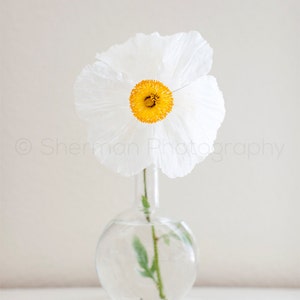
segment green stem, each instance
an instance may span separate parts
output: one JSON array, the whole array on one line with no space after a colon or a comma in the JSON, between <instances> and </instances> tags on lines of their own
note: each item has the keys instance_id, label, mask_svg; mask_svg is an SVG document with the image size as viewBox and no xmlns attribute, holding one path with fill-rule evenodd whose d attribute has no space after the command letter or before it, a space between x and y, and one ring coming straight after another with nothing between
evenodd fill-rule
<instances>
[{"instance_id":1,"label":"green stem","mask_svg":"<svg viewBox=\"0 0 300 300\"><path fill-rule=\"evenodd\" d=\"M144 169L143 172L143 176L144 190L144 194L145 198L148 198L147 193L147 184L146 173L146 169Z\"/></svg>"},{"instance_id":2,"label":"green stem","mask_svg":"<svg viewBox=\"0 0 300 300\"><path fill-rule=\"evenodd\" d=\"M160 298L164 300L166 300L166 295L165 297L162 279L160 270L159 259L158 247L157 243L158 241L158 237L157 237L154 225L151 226L153 243L154 255L154 260L157 276L157 281L155 281L156 284L158 289ZM146 169L143 170L144 191L144 196L147 202L147 208L144 209L146 219L149 223L151 222L149 210L150 205L149 204L147 193L147 184L146 173Z\"/></svg>"},{"instance_id":3,"label":"green stem","mask_svg":"<svg viewBox=\"0 0 300 300\"><path fill-rule=\"evenodd\" d=\"M151 226L152 230L153 245L154 251L154 259L156 267L157 277L157 286L159 291L159 295L161 299L166 299L166 297L164 293L162 280L160 270L159 261L159 257L157 243L158 239L155 232L155 228L154 225Z\"/></svg>"}]
</instances>

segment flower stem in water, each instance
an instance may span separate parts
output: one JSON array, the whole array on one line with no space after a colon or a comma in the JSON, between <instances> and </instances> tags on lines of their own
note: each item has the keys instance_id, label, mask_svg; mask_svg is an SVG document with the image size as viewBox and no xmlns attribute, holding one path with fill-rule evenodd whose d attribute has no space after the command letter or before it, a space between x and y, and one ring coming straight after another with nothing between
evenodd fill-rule
<instances>
[{"instance_id":1,"label":"flower stem in water","mask_svg":"<svg viewBox=\"0 0 300 300\"><path fill-rule=\"evenodd\" d=\"M160 270L159 258L158 247L158 238L156 234L155 226L153 224L151 225L153 244L155 269L157 274L157 279L156 283L160 298L164 300L166 300L166 297L164 293L164 289L161 275ZM150 206L148 199L147 192L147 182L146 169L143 170L144 191L144 196L142 200L145 215L146 219L149 223L151 222L149 210Z\"/></svg>"}]
</instances>

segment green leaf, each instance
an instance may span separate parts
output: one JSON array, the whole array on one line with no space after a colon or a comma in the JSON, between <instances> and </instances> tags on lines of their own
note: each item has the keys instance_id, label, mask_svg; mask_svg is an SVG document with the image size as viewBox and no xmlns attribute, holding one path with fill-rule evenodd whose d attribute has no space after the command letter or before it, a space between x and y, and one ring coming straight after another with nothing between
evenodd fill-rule
<instances>
[{"instance_id":1,"label":"green leaf","mask_svg":"<svg viewBox=\"0 0 300 300\"><path fill-rule=\"evenodd\" d=\"M144 195L142 195L142 202L143 206L145 209L149 209L150 207L150 205L146 196Z\"/></svg>"},{"instance_id":2,"label":"green leaf","mask_svg":"<svg viewBox=\"0 0 300 300\"><path fill-rule=\"evenodd\" d=\"M190 233L185 227L180 224L178 224L175 226L179 229L173 229L171 230L167 233L160 236L160 238L162 238L165 243L165 244L169 245L171 241L172 238L183 242L187 244L193 245L193 238Z\"/></svg>"},{"instance_id":3,"label":"green leaf","mask_svg":"<svg viewBox=\"0 0 300 300\"><path fill-rule=\"evenodd\" d=\"M183 232L183 235L186 243L192 245L193 245L193 239L189 231L183 226L181 225L183 224L178 224L177 227L178 228Z\"/></svg>"},{"instance_id":4,"label":"green leaf","mask_svg":"<svg viewBox=\"0 0 300 300\"><path fill-rule=\"evenodd\" d=\"M187 241L190 245L193 245L193 241L191 235L187 232L185 232L184 235Z\"/></svg>"},{"instance_id":5,"label":"green leaf","mask_svg":"<svg viewBox=\"0 0 300 300\"><path fill-rule=\"evenodd\" d=\"M146 196L144 195L142 195L142 201L141 199L142 203L143 206L144 210L144 211L146 215L149 215L149 211L150 205L148 200Z\"/></svg>"},{"instance_id":6,"label":"green leaf","mask_svg":"<svg viewBox=\"0 0 300 300\"><path fill-rule=\"evenodd\" d=\"M172 230L169 234L169 238L170 237L174 238L180 241L182 239L178 236L179 235L174 232Z\"/></svg>"},{"instance_id":7,"label":"green leaf","mask_svg":"<svg viewBox=\"0 0 300 300\"><path fill-rule=\"evenodd\" d=\"M147 252L145 248L140 240L136 235L133 240L133 247L136 253L137 260L141 268L145 270L145 271L148 270L148 257Z\"/></svg>"},{"instance_id":8,"label":"green leaf","mask_svg":"<svg viewBox=\"0 0 300 300\"><path fill-rule=\"evenodd\" d=\"M166 245L170 245L170 236L168 234L164 234L163 236L162 234L162 237Z\"/></svg>"},{"instance_id":9,"label":"green leaf","mask_svg":"<svg viewBox=\"0 0 300 300\"><path fill-rule=\"evenodd\" d=\"M153 274L149 271L149 269L141 271L138 272L144 277L153 278Z\"/></svg>"},{"instance_id":10,"label":"green leaf","mask_svg":"<svg viewBox=\"0 0 300 300\"><path fill-rule=\"evenodd\" d=\"M190 245L193 245L193 238L189 232L185 227L180 224L176 224L178 225L176 226L178 229L179 230L177 234L176 230L172 231L169 232L168 236L172 238L176 239Z\"/></svg>"},{"instance_id":11,"label":"green leaf","mask_svg":"<svg viewBox=\"0 0 300 300\"><path fill-rule=\"evenodd\" d=\"M153 258L151 268L149 268L148 263L148 257L147 252L144 246L140 240L136 235L133 240L133 246L136 253L137 260L142 270L139 271L140 274L144 277L152 278L154 281L155 283L156 281L155 277L154 275L156 271L156 264L154 256Z\"/></svg>"},{"instance_id":12,"label":"green leaf","mask_svg":"<svg viewBox=\"0 0 300 300\"><path fill-rule=\"evenodd\" d=\"M156 264L154 256L153 259L152 264L150 270L152 274L153 275L156 271Z\"/></svg>"}]
</instances>

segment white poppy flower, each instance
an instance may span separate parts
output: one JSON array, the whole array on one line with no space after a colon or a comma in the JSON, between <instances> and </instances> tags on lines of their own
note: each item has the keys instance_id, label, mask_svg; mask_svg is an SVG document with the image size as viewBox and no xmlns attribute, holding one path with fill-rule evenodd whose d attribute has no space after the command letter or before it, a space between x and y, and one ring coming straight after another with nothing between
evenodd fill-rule
<instances>
[{"instance_id":1,"label":"white poppy flower","mask_svg":"<svg viewBox=\"0 0 300 300\"><path fill-rule=\"evenodd\" d=\"M88 123L88 138L99 161L110 169L127 176L137 174L152 163L161 169L163 173L172 178L186 175L213 150L213 145L216 135L225 115L223 96L214 77L207 75L211 68L212 62L212 49L197 31L164 36L154 33L149 35L139 34L120 45L116 45L96 56L97 60L94 64L85 67L79 76L75 84L76 107L80 117Z\"/></svg>"}]
</instances>

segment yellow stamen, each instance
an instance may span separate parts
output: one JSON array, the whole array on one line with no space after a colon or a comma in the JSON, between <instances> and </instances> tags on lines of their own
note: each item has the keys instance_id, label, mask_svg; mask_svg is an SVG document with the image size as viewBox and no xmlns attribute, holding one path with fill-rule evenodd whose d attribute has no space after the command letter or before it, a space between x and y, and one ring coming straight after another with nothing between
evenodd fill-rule
<instances>
[{"instance_id":1,"label":"yellow stamen","mask_svg":"<svg viewBox=\"0 0 300 300\"><path fill-rule=\"evenodd\" d=\"M172 92L163 84L159 81L155 80L143 80L137 84L132 90L130 96L130 106L133 114L136 118L142 122L147 123L154 123L164 119L172 109L173 105L173 99Z\"/></svg>"}]
</instances>

